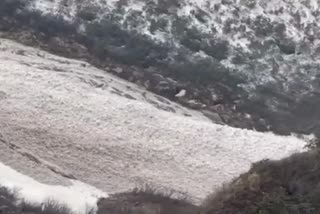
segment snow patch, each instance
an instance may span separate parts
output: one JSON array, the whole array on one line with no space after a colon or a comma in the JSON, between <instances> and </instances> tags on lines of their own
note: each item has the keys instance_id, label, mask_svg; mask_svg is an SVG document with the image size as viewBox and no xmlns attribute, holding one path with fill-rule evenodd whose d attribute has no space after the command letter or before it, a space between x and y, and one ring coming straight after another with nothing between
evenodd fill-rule
<instances>
[{"instance_id":1,"label":"snow patch","mask_svg":"<svg viewBox=\"0 0 320 214\"><path fill-rule=\"evenodd\" d=\"M33 179L16 171L9 167L1 163L0 164L0 185L9 189L16 192L18 199L24 200L28 203L37 204L41 204L49 200L53 200L63 205L67 205L72 211L78 214L87 214L88 211L92 210L97 211L97 200L102 197L107 197L108 195L97 189L79 181L74 180L70 180L73 185L69 186L48 185L40 183Z\"/></svg>"},{"instance_id":2,"label":"snow patch","mask_svg":"<svg viewBox=\"0 0 320 214\"><path fill-rule=\"evenodd\" d=\"M182 89L179 93L174 96L177 97L184 97L186 94L186 90L184 89Z\"/></svg>"}]
</instances>

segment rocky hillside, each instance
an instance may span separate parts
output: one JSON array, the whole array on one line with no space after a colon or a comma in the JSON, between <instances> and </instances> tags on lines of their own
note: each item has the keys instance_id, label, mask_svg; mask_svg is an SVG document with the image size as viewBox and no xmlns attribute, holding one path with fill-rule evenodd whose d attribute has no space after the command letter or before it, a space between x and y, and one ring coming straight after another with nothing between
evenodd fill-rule
<instances>
[{"instance_id":1,"label":"rocky hillside","mask_svg":"<svg viewBox=\"0 0 320 214\"><path fill-rule=\"evenodd\" d=\"M320 112L316 107L320 102L318 94L320 89L318 69L320 56L319 41L319 6L316 0L293 1L257 0L176 0L172 1L164 0L93 0L35 0L22 1L3 1L3 8L11 5L11 10L6 9L1 12L8 18L1 22L2 32L15 32L30 28L37 40L53 42L54 46L59 45L69 48L61 40L68 40L82 45L80 50L78 45L75 51L71 51L74 57L76 52L88 52L102 67L114 60L122 66L114 73L139 84L150 90L194 108L218 113L224 122L230 125L265 130L271 130L285 135L292 132L320 134L320 127L317 121L320 119ZM20 9L12 6L13 2L18 2Z\"/></svg>"}]
</instances>

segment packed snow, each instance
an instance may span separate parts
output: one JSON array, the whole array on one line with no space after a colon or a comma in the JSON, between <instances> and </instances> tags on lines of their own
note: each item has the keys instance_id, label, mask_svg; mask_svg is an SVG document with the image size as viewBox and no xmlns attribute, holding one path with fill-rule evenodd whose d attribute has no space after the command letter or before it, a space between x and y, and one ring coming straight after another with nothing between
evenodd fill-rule
<instances>
[{"instance_id":1,"label":"packed snow","mask_svg":"<svg viewBox=\"0 0 320 214\"><path fill-rule=\"evenodd\" d=\"M123 191L147 183L163 189L171 189L188 194L197 203L221 185L249 169L252 163L266 158L279 159L296 152L303 151L306 143L292 136L286 137L277 136L271 133L262 133L215 124L196 111L191 111L142 89L83 62L60 57L7 40L0 39L0 132L3 142L7 142L13 149L17 147L24 149L24 153L58 166L77 179L109 193ZM22 194L28 194L28 186L24 187L18 178L17 184L26 189ZM5 161L6 154L0 152L0 161ZM69 190L71 194L79 189L75 186ZM47 188L40 185L41 189ZM42 195L44 190L39 190Z\"/></svg>"},{"instance_id":2,"label":"packed snow","mask_svg":"<svg viewBox=\"0 0 320 214\"><path fill-rule=\"evenodd\" d=\"M5 187L12 191L17 195L18 199L31 204L40 205L50 200L52 200L62 205L65 205L69 208L76 214L87 214L90 210L95 211L97 210L97 200L102 197L107 197L107 194L100 191L93 187L78 181L72 181L73 185L71 186L60 186L46 185L39 182L29 177L24 175L1 163L0 164L0 186Z\"/></svg>"}]
</instances>

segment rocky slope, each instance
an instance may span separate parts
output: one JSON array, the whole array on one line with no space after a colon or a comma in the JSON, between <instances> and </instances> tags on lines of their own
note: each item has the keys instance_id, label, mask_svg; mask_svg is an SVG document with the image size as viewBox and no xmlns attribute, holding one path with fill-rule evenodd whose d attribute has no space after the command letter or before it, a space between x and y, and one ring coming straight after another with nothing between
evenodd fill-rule
<instances>
[{"instance_id":1,"label":"rocky slope","mask_svg":"<svg viewBox=\"0 0 320 214\"><path fill-rule=\"evenodd\" d=\"M142 85L151 90L192 107L220 113L226 123L236 126L254 128L261 130L270 130L283 134L294 132L319 134L319 112L316 107L319 103L318 95L319 91L319 6L316 0L293 1L233 0L200 0L177 0L173 1L159 0L142 1L138 0L115 0L111 1L97 0L93 1L85 0L78 1L72 0L29 0L28 11L41 11L42 15L58 17L73 26L72 33L83 36L78 40L104 61L107 56L126 64L138 66L138 71L127 69L124 77ZM177 98L173 96L183 89L186 90L185 96ZM36 28L48 35L58 33L42 28ZM56 28L56 30L66 31L66 28ZM156 83L150 83L156 78Z\"/></svg>"}]
</instances>

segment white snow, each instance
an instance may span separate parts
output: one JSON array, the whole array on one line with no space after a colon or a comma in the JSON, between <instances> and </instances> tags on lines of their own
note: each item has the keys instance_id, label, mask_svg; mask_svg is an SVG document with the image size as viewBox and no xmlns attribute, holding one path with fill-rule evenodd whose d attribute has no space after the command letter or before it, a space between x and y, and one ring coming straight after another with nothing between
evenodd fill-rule
<instances>
[{"instance_id":1,"label":"white snow","mask_svg":"<svg viewBox=\"0 0 320 214\"><path fill-rule=\"evenodd\" d=\"M131 11L129 10L138 11L142 11L144 9L145 3L144 1L142 1L132 0L128 2L128 8L127 6L126 11Z\"/></svg>"},{"instance_id":2,"label":"white snow","mask_svg":"<svg viewBox=\"0 0 320 214\"><path fill-rule=\"evenodd\" d=\"M53 200L61 204L69 207L74 213L79 214L87 214L88 211L92 210L97 211L97 199L103 197L107 197L107 194L100 191L93 187L78 181L72 181L73 185L71 186L59 186L47 185L40 183L33 179L20 173L5 165L0 162L0 185L9 189L16 193L18 198L19 199L32 204L40 204L44 203L49 200Z\"/></svg>"},{"instance_id":3,"label":"white snow","mask_svg":"<svg viewBox=\"0 0 320 214\"><path fill-rule=\"evenodd\" d=\"M55 165L82 181L109 193L126 190L146 182L165 188L169 188L188 193L192 199L198 202L219 186L249 169L252 163L266 158L279 159L304 149L306 142L293 136L282 137L269 133L262 133L214 124L198 112L188 110L163 98L159 97L125 81L119 79L90 65L82 66L83 62L59 57L6 40L0 40L0 92L5 95L0 100L0 131L6 140ZM17 54L17 50L23 50L25 54ZM0 162L3 155L0 150Z\"/></svg>"},{"instance_id":4,"label":"white snow","mask_svg":"<svg viewBox=\"0 0 320 214\"><path fill-rule=\"evenodd\" d=\"M182 89L179 93L174 96L177 97L184 97L186 94L186 90L184 89Z\"/></svg>"},{"instance_id":5,"label":"white snow","mask_svg":"<svg viewBox=\"0 0 320 214\"><path fill-rule=\"evenodd\" d=\"M61 3L59 1L55 1L41 0L37 0L39 1L34 1L31 7L33 10L33 8L41 11L45 13L54 13L57 8L57 3Z\"/></svg>"}]
</instances>

